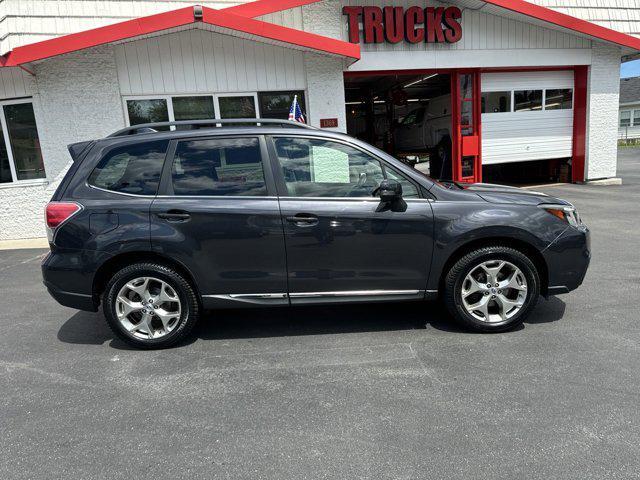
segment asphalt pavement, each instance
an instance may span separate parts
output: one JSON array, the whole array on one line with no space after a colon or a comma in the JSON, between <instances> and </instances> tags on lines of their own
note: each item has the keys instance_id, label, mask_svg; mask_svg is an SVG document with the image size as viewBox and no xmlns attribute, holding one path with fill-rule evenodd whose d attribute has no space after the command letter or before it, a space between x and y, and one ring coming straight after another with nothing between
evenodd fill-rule
<instances>
[{"instance_id":1,"label":"asphalt pavement","mask_svg":"<svg viewBox=\"0 0 640 480\"><path fill-rule=\"evenodd\" d=\"M621 149L619 158L622 186L567 185L543 189L573 202L592 231L593 261L583 286L575 292L541 301L525 325L515 332L487 335L463 332L450 323L438 303L227 311L207 316L188 343L166 351L136 351L113 339L101 316L61 307L50 298L41 283L39 262L44 250L0 251L0 479L213 479L577 479L640 479L640 149Z\"/></svg>"}]
</instances>

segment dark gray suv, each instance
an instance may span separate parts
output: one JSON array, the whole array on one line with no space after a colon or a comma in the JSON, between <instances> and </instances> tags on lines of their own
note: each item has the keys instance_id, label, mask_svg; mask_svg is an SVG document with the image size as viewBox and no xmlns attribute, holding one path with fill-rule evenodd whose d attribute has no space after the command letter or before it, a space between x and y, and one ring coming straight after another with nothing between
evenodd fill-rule
<instances>
[{"instance_id":1,"label":"dark gray suv","mask_svg":"<svg viewBox=\"0 0 640 480\"><path fill-rule=\"evenodd\" d=\"M510 186L440 184L374 147L350 137L284 121L245 119L149 124L126 128L104 139L69 146L74 162L45 210L51 251L42 264L44 283L53 297L63 305L96 312L100 305L114 334L141 349L172 346L190 332L204 310L230 307L442 299L453 317L467 327L482 332L501 332L520 324L535 306L538 297L569 292L581 284L590 261L589 233L570 202Z\"/></svg>"}]
</instances>

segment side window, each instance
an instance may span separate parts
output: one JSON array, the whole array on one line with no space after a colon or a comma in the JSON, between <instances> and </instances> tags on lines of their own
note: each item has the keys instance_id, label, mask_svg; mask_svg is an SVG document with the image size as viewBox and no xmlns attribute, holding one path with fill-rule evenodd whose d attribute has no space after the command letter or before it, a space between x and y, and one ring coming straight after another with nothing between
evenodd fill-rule
<instances>
[{"instance_id":1,"label":"side window","mask_svg":"<svg viewBox=\"0 0 640 480\"><path fill-rule=\"evenodd\" d=\"M258 138L233 138L219 139L215 138L180 141L177 146L172 166L172 182L174 195L209 196L266 196L267 194Z\"/></svg>"},{"instance_id":2,"label":"side window","mask_svg":"<svg viewBox=\"0 0 640 480\"><path fill-rule=\"evenodd\" d=\"M341 143L317 139L279 137L274 139L279 162L282 169L287 191L290 196L307 197L374 197L374 191L384 178L394 179L402 184L404 198L419 198L418 188L400 173L386 166L383 168L380 161L374 157L355 148Z\"/></svg>"},{"instance_id":3,"label":"side window","mask_svg":"<svg viewBox=\"0 0 640 480\"><path fill-rule=\"evenodd\" d=\"M118 192L142 195L152 195L156 194L168 144L168 141L154 141L117 147L107 152L90 175L88 180L88 184L104 189Z\"/></svg>"},{"instance_id":4,"label":"side window","mask_svg":"<svg viewBox=\"0 0 640 480\"><path fill-rule=\"evenodd\" d=\"M402 194L403 198L419 198L419 194L416 186L402 175L394 170L393 170L387 166L385 166L386 177L389 179L398 181L402 187Z\"/></svg>"}]
</instances>

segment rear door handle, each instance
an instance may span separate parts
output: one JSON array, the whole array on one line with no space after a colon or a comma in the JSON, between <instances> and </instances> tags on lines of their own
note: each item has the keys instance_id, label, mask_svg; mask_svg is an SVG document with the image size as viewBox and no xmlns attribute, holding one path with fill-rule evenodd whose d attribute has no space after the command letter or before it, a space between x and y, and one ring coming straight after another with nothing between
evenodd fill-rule
<instances>
[{"instance_id":1,"label":"rear door handle","mask_svg":"<svg viewBox=\"0 0 640 480\"><path fill-rule=\"evenodd\" d=\"M178 222L185 221L191 218L188 212L180 210L168 210L170 211L159 213L157 214L158 218L166 220L172 222Z\"/></svg>"},{"instance_id":2,"label":"rear door handle","mask_svg":"<svg viewBox=\"0 0 640 480\"><path fill-rule=\"evenodd\" d=\"M319 218L317 216L309 214L297 214L294 216L289 216L285 218L287 222L293 223L297 224L301 226L308 226L315 225L319 222Z\"/></svg>"}]
</instances>

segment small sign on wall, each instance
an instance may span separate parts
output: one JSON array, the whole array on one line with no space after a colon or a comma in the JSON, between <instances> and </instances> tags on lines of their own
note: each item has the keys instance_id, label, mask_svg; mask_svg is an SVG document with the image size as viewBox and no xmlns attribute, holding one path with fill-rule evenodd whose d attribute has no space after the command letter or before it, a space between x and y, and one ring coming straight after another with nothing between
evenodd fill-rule
<instances>
[{"instance_id":1,"label":"small sign on wall","mask_svg":"<svg viewBox=\"0 0 640 480\"><path fill-rule=\"evenodd\" d=\"M320 127L323 128L337 128L338 126L338 119L336 118L329 118L325 119L320 119Z\"/></svg>"}]
</instances>

